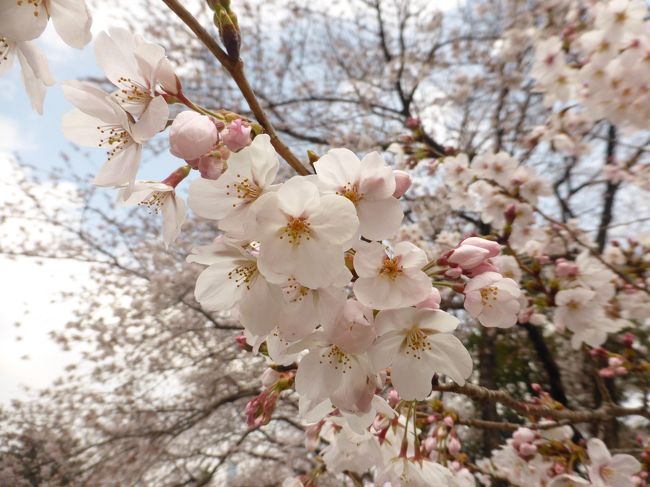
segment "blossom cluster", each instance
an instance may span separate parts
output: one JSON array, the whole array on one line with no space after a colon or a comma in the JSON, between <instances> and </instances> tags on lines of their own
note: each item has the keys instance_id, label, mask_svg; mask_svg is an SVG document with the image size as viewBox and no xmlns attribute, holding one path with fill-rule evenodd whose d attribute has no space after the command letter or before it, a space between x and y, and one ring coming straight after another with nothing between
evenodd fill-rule
<instances>
[{"instance_id":1,"label":"blossom cluster","mask_svg":"<svg viewBox=\"0 0 650 487\"><path fill-rule=\"evenodd\" d=\"M531 72L549 105L558 102L565 104L577 101L584 107L589 117L594 120L605 118L614 123L642 130L647 128L647 121L650 114L650 97L646 80L650 74L650 68L647 61L650 53L650 25L647 20L648 8L643 0L610 0L598 3L592 8L584 12L579 2L568 2L567 22L563 24L562 32L542 38L536 47L536 61Z\"/></svg>"}]
</instances>

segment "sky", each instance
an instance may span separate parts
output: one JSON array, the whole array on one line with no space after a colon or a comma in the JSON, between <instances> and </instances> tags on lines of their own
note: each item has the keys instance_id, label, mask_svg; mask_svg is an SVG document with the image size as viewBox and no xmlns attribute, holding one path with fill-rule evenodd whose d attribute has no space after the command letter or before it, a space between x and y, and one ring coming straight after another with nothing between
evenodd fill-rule
<instances>
[{"instance_id":1,"label":"sky","mask_svg":"<svg viewBox=\"0 0 650 487\"><path fill-rule=\"evenodd\" d=\"M66 364L76 361L77 357L61 351L49 337L49 331L62 329L74 310L74 301L62 301L59 296L60 291L78 292L89 279L86 264L67 261L48 261L40 264L29 258L14 260L0 257L0 330L0 405L5 404L11 399L29 397L23 387L40 388L48 385L62 373ZM12 173L9 162L17 157L46 174L48 170L61 164L60 152L72 153L73 146L64 137L59 129L62 115L73 108L64 97L60 85L48 88L42 117L33 111L23 87L17 62L11 72L0 79L0 199L12 197L11 185ZM47 30L37 42L48 59L50 69L58 83L64 80L103 76L95 61L92 43L82 51L72 49L60 40L50 23ZM88 149L89 157L72 157L72 170L81 174L94 173L106 158L102 150ZM100 7L93 12L93 35L116 22L109 9ZM150 163L144 165L141 177L146 178L160 177L160 168ZM179 165L177 161L155 161L173 168ZM0 238L9 230L6 225L0 225ZM15 326L15 322L22 322L20 327Z\"/></svg>"}]
</instances>

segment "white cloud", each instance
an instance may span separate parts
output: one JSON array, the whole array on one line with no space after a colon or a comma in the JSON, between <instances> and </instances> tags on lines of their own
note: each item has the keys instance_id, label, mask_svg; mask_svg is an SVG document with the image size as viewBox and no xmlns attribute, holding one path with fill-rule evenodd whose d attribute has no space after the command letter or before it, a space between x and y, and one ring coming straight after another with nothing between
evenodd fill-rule
<instances>
[{"instance_id":1,"label":"white cloud","mask_svg":"<svg viewBox=\"0 0 650 487\"><path fill-rule=\"evenodd\" d=\"M0 155L4 152L12 152L20 150L34 149L35 145L34 141L30 133L21 129L19 122L14 119L1 115L0 116Z\"/></svg>"}]
</instances>

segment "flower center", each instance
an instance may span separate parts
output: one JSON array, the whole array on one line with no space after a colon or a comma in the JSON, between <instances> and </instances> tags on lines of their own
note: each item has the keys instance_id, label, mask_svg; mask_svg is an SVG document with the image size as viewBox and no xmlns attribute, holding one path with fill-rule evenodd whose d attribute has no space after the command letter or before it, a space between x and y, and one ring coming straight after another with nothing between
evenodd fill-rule
<instances>
[{"instance_id":1,"label":"flower center","mask_svg":"<svg viewBox=\"0 0 650 487\"><path fill-rule=\"evenodd\" d=\"M380 271L380 275L387 277L392 280L395 280L399 275L403 273L403 267L399 264L400 260L399 257L390 258L386 256L382 267Z\"/></svg>"},{"instance_id":2,"label":"flower center","mask_svg":"<svg viewBox=\"0 0 650 487\"><path fill-rule=\"evenodd\" d=\"M348 182L347 184L340 188L341 189L335 193L348 199L356 206L360 200L364 197L364 194L359 192L358 185Z\"/></svg>"},{"instance_id":3,"label":"flower center","mask_svg":"<svg viewBox=\"0 0 650 487\"><path fill-rule=\"evenodd\" d=\"M135 81L130 78L120 77L117 81L118 86L120 87L119 91L115 92L114 95L121 104L147 104L152 98L151 94L147 86Z\"/></svg>"},{"instance_id":4,"label":"flower center","mask_svg":"<svg viewBox=\"0 0 650 487\"><path fill-rule=\"evenodd\" d=\"M226 185L226 187L229 191L225 192L228 197L233 189L235 192L235 197L242 200L245 202L251 202L257 199L261 194L263 190L248 178L243 178L240 174L236 174L236 183ZM235 207L237 203L233 203L232 206Z\"/></svg>"},{"instance_id":5,"label":"flower center","mask_svg":"<svg viewBox=\"0 0 650 487\"><path fill-rule=\"evenodd\" d=\"M117 153L126 148L132 141L131 135L129 133L125 128L115 125L117 126L98 126L96 127L100 134L100 138L99 147L105 147L109 148L108 155L109 160Z\"/></svg>"},{"instance_id":6,"label":"flower center","mask_svg":"<svg viewBox=\"0 0 650 487\"><path fill-rule=\"evenodd\" d=\"M485 306L490 308L494 305L492 304L497 301L498 292L498 288L493 286L488 286L480 290L481 299L481 303Z\"/></svg>"},{"instance_id":7,"label":"flower center","mask_svg":"<svg viewBox=\"0 0 650 487\"><path fill-rule=\"evenodd\" d=\"M604 465L600 467L599 472L600 476L606 481L607 481L611 480L615 473L614 469L606 465Z\"/></svg>"},{"instance_id":8,"label":"flower center","mask_svg":"<svg viewBox=\"0 0 650 487\"><path fill-rule=\"evenodd\" d=\"M233 280L238 288L243 285L244 285L248 291L257 272L257 267L256 262L250 261L236 267L227 274L229 280Z\"/></svg>"},{"instance_id":9,"label":"flower center","mask_svg":"<svg viewBox=\"0 0 650 487\"><path fill-rule=\"evenodd\" d=\"M305 217L301 217L297 218L293 217L288 217L288 224L281 230L279 239L283 239L286 237L289 243L295 246L300 244L303 237L307 240L311 240L311 233L310 224Z\"/></svg>"},{"instance_id":10,"label":"flower center","mask_svg":"<svg viewBox=\"0 0 650 487\"><path fill-rule=\"evenodd\" d=\"M417 360L421 360L423 353L433 350L428 339L428 335L415 324L406 334L402 344L402 350L407 356L410 355Z\"/></svg>"},{"instance_id":11,"label":"flower center","mask_svg":"<svg viewBox=\"0 0 650 487\"><path fill-rule=\"evenodd\" d=\"M140 202L139 205L146 206L151 213L158 214L167 199L171 193L171 191L156 191L151 193L148 197Z\"/></svg>"},{"instance_id":12,"label":"flower center","mask_svg":"<svg viewBox=\"0 0 650 487\"><path fill-rule=\"evenodd\" d=\"M328 349L326 353L321 354L321 358L320 363L322 364L324 360L334 367L335 371L341 369L341 373L346 373L346 371L352 369L351 361L347 354L341 350L338 346L334 345Z\"/></svg>"},{"instance_id":13,"label":"flower center","mask_svg":"<svg viewBox=\"0 0 650 487\"><path fill-rule=\"evenodd\" d=\"M298 283L294 278L290 278L287 283L283 288L283 293L286 303L292 303L301 302L309 293L309 288L303 286Z\"/></svg>"}]
</instances>

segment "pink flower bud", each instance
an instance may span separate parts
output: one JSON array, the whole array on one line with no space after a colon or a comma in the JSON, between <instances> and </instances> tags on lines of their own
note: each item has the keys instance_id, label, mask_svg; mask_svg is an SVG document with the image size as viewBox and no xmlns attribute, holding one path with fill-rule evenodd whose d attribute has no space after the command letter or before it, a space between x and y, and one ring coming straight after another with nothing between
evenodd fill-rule
<instances>
[{"instance_id":1,"label":"pink flower bud","mask_svg":"<svg viewBox=\"0 0 650 487\"><path fill-rule=\"evenodd\" d=\"M614 376L615 374L613 370L608 368L606 368L599 370L598 373L600 377L609 378L615 377Z\"/></svg>"},{"instance_id":2,"label":"pink flower bud","mask_svg":"<svg viewBox=\"0 0 650 487\"><path fill-rule=\"evenodd\" d=\"M450 416L446 416L443 421L445 425L451 428L454 426L454 421L452 417Z\"/></svg>"},{"instance_id":3,"label":"pink flower bud","mask_svg":"<svg viewBox=\"0 0 650 487\"><path fill-rule=\"evenodd\" d=\"M608 360L608 366L614 368L622 366L624 362L620 357L617 357L613 356L615 357L610 357Z\"/></svg>"},{"instance_id":4,"label":"pink flower bud","mask_svg":"<svg viewBox=\"0 0 650 487\"><path fill-rule=\"evenodd\" d=\"M629 372L628 371L625 367L617 367L615 370L616 375L620 376L625 375Z\"/></svg>"},{"instance_id":5,"label":"pink flower bud","mask_svg":"<svg viewBox=\"0 0 650 487\"><path fill-rule=\"evenodd\" d=\"M631 348L636 338L634 334L629 332L626 332L623 336L623 345L628 348Z\"/></svg>"},{"instance_id":6,"label":"pink flower bud","mask_svg":"<svg viewBox=\"0 0 650 487\"><path fill-rule=\"evenodd\" d=\"M424 450L428 453L435 450L436 448L436 440L432 437L428 436L422 443Z\"/></svg>"},{"instance_id":7,"label":"pink flower bud","mask_svg":"<svg viewBox=\"0 0 650 487\"><path fill-rule=\"evenodd\" d=\"M248 345L247 344L246 338L244 335L240 335L236 337L236 342L239 347L243 349L244 348Z\"/></svg>"},{"instance_id":8,"label":"pink flower bud","mask_svg":"<svg viewBox=\"0 0 650 487\"><path fill-rule=\"evenodd\" d=\"M515 431L513 435L513 439L515 442L520 444L532 442L536 437L535 433L531 429L524 427L520 427Z\"/></svg>"},{"instance_id":9,"label":"pink flower bud","mask_svg":"<svg viewBox=\"0 0 650 487\"><path fill-rule=\"evenodd\" d=\"M394 407L399 403L400 399L399 393L395 389L391 389L388 394L387 398L388 402L391 407Z\"/></svg>"},{"instance_id":10,"label":"pink flower bud","mask_svg":"<svg viewBox=\"0 0 650 487\"><path fill-rule=\"evenodd\" d=\"M217 128L212 120L207 116L188 110L180 113L176 116L170 128L170 150L172 154L182 159L189 160L195 159L210 151L217 143L219 136Z\"/></svg>"},{"instance_id":11,"label":"pink flower bud","mask_svg":"<svg viewBox=\"0 0 650 487\"><path fill-rule=\"evenodd\" d=\"M560 475L564 473L566 470L565 466L560 463L555 463L553 466L553 471L556 475Z\"/></svg>"},{"instance_id":12,"label":"pink flower bud","mask_svg":"<svg viewBox=\"0 0 650 487\"><path fill-rule=\"evenodd\" d=\"M412 183L412 179L409 173L399 170L394 170L393 173L395 178L396 186L393 196L396 198L401 198L410 187Z\"/></svg>"},{"instance_id":13,"label":"pink flower bud","mask_svg":"<svg viewBox=\"0 0 650 487\"><path fill-rule=\"evenodd\" d=\"M231 151L236 152L251 144L251 127L244 121L240 119L236 119L228 125L222 134L223 140L226 145Z\"/></svg>"},{"instance_id":14,"label":"pink flower bud","mask_svg":"<svg viewBox=\"0 0 650 487\"><path fill-rule=\"evenodd\" d=\"M448 269L445 273L445 277L446 276L450 278L455 278L453 279L460 277L462 273L462 269L459 267L455 267L457 268L452 268Z\"/></svg>"},{"instance_id":15,"label":"pink flower bud","mask_svg":"<svg viewBox=\"0 0 650 487\"><path fill-rule=\"evenodd\" d=\"M529 443L524 443L520 445L519 450L520 454L525 457L534 456L537 451L537 446L533 444Z\"/></svg>"},{"instance_id":16,"label":"pink flower bud","mask_svg":"<svg viewBox=\"0 0 650 487\"><path fill-rule=\"evenodd\" d=\"M461 444L460 442L457 438L453 437L448 440L447 445L447 449L450 455L455 456L459 453L461 449Z\"/></svg>"},{"instance_id":17,"label":"pink flower bud","mask_svg":"<svg viewBox=\"0 0 650 487\"><path fill-rule=\"evenodd\" d=\"M438 289L434 287L432 287L430 295L424 300L417 304L416 303L416 308L439 309L440 305L441 299L440 293Z\"/></svg>"},{"instance_id":18,"label":"pink flower bud","mask_svg":"<svg viewBox=\"0 0 650 487\"><path fill-rule=\"evenodd\" d=\"M486 263L487 259L499 255L501 247L497 242L484 239L477 237L469 237L461 242L458 248L454 249L448 257L448 261L459 266L465 270L472 269Z\"/></svg>"},{"instance_id":19,"label":"pink flower bud","mask_svg":"<svg viewBox=\"0 0 650 487\"><path fill-rule=\"evenodd\" d=\"M568 262L562 259L558 259L556 265L555 272L558 277L575 277L578 273L578 269L577 265Z\"/></svg>"}]
</instances>

